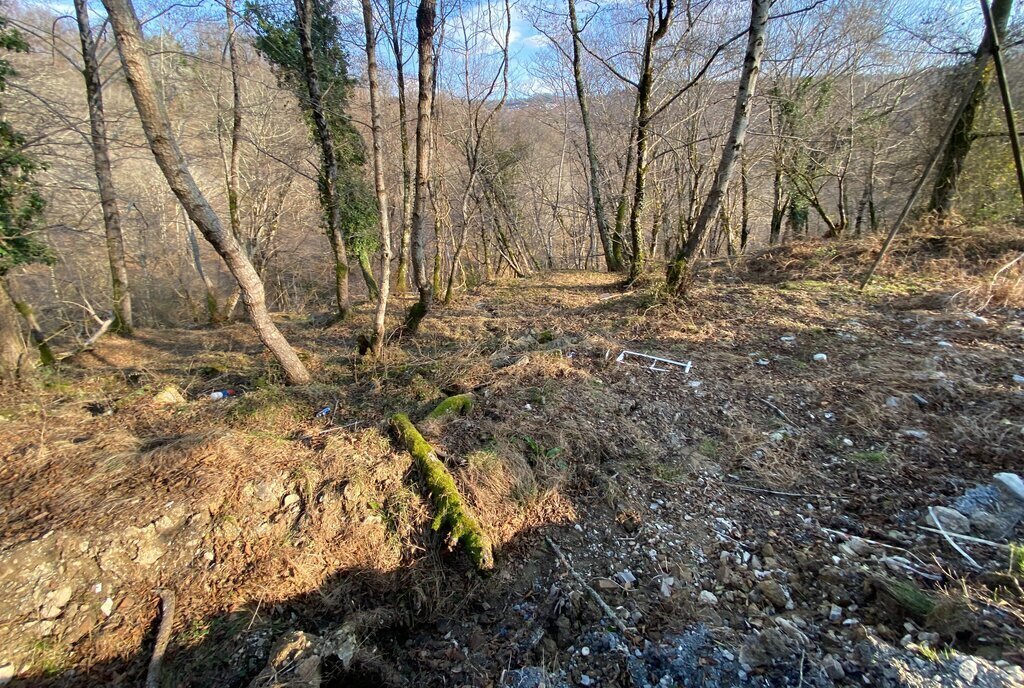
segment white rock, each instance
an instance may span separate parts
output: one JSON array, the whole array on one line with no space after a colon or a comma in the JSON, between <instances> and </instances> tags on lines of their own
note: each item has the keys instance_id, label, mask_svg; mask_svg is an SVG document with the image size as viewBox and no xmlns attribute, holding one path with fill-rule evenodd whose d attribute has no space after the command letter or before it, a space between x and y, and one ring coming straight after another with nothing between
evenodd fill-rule
<instances>
[{"instance_id":1,"label":"white rock","mask_svg":"<svg viewBox=\"0 0 1024 688\"><path fill-rule=\"evenodd\" d=\"M957 670L959 677L969 684L974 683L978 673L979 669L977 662L971 659L965 659L960 665Z\"/></svg>"},{"instance_id":2,"label":"white rock","mask_svg":"<svg viewBox=\"0 0 1024 688\"><path fill-rule=\"evenodd\" d=\"M301 500L297 494L292 493L286 495L283 499L283 508L288 508L298 503Z\"/></svg>"},{"instance_id":3,"label":"white rock","mask_svg":"<svg viewBox=\"0 0 1024 688\"><path fill-rule=\"evenodd\" d=\"M584 656L589 656L590 652L590 648L586 646L585 646L581 648L581 655Z\"/></svg>"},{"instance_id":4,"label":"white rock","mask_svg":"<svg viewBox=\"0 0 1024 688\"><path fill-rule=\"evenodd\" d=\"M15 666L11 663L0 665L0 685L7 685L15 677Z\"/></svg>"},{"instance_id":5,"label":"white rock","mask_svg":"<svg viewBox=\"0 0 1024 688\"><path fill-rule=\"evenodd\" d=\"M908 429L901 431L901 435L908 438L920 440L926 439L928 436L928 432L924 430L918 429Z\"/></svg>"},{"instance_id":6,"label":"white rock","mask_svg":"<svg viewBox=\"0 0 1024 688\"><path fill-rule=\"evenodd\" d=\"M854 443L851 439L847 438L843 438L842 441L843 445L847 447L853 447Z\"/></svg>"},{"instance_id":7,"label":"white rock","mask_svg":"<svg viewBox=\"0 0 1024 688\"><path fill-rule=\"evenodd\" d=\"M941 347L942 348L951 348L955 345L949 342L944 340L941 340L937 342L937 346Z\"/></svg>"},{"instance_id":8,"label":"white rock","mask_svg":"<svg viewBox=\"0 0 1024 688\"><path fill-rule=\"evenodd\" d=\"M994 481L1001 490L1021 501L1024 502L1024 482L1019 475L1013 473L1001 472L994 475Z\"/></svg>"},{"instance_id":9,"label":"white rock","mask_svg":"<svg viewBox=\"0 0 1024 688\"><path fill-rule=\"evenodd\" d=\"M698 600L702 605L709 606L714 606L718 604L718 600L716 596L709 591L705 590L699 594Z\"/></svg>"},{"instance_id":10,"label":"white rock","mask_svg":"<svg viewBox=\"0 0 1024 688\"><path fill-rule=\"evenodd\" d=\"M828 358L826 353L817 353L813 355L812 360L816 362L822 363L827 362Z\"/></svg>"},{"instance_id":11,"label":"white rock","mask_svg":"<svg viewBox=\"0 0 1024 688\"><path fill-rule=\"evenodd\" d=\"M1015 373L1012 377L1014 383L1019 384L1024 384L1024 375L1016 374Z\"/></svg>"},{"instance_id":12,"label":"white rock","mask_svg":"<svg viewBox=\"0 0 1024 688\"><path fill-rule=\"evenodd\" d=\"M101 605L100 609L104 616L108 617L113 613L114 603L112 598L108 597Z\"/></svg>"}]
</instances>

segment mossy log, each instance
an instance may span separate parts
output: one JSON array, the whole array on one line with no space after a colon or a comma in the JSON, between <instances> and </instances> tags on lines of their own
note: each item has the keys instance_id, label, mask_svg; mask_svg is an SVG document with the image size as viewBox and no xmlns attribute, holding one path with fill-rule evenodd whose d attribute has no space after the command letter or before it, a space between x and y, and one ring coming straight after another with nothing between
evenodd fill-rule
<instances>
[{"instance_id":1,"label":"mossy log","mask_svg":"<svg viewBox=\"0 0 1024 688\"><path fill-rule=\"evenodd\" d=\"M449 471L437 457L436 452L423 437L405 414L395 414L391 420L393 428L407 450L412 454L422 475L435 507L436 514L432 522L432 528L437 531L445 530L463 547L474 564L480 570L493 569L493 556L491 543L478 522L465 504Z\"/></svg>"},{"instance_id":2,"label":"mossy log","mask_svg":"<svg viewBox=\"0 0 1024 688\"><path fill-rule=\"evenodd\" d=\"M426 417L426 421L433 421L441 419L451 415L460 415L465 413L469 413L472 409L474 401L472 395L468 393L450 396L438 404Z\"/></svg>"}]
</instances>

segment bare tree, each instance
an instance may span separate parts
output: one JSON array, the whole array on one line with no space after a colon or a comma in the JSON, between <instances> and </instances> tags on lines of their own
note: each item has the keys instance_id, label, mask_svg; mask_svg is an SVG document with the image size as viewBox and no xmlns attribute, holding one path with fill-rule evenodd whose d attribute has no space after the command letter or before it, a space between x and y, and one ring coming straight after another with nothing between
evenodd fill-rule
<instances>
[{"instance_id":1,"label":"bare tree","mask_svg":"<svg viewBox=\"0 0 1024 688\"><path fill-rule=\"evenodd\" d=\"M90 25L86 0L74 0L83 59L82 72L85 82L90 124L90 139L104 222L107 253L110 267L114 320L111 331L121 334L130 334L133 326L132 307L121 222L112 175L102 95L102 81L100 75L95 43Z\"/></svg>"},{"instance_id":2,"label":"bare tree","mask_svg":"<svg viewBox=\"0 0 1024 688\"><path fill-rule=\"evenodd\" d=\"M218 217L198 187L179 147L163 103L158 97L148 57L145 52L140 25L130 0L103 0L113 28L123 68L151 150L170 187L189 216L225 262L237 281L252 325L258 336L283 368L287 380L293 384L309 383L310 376L305 366L272 321L266 307L263 283L237 241L222 225Z\"/></svg>"},{"instance_id":3,"label":"bare tree","mask_svg":"<svg viewBox=\"0 0 1024 688\"><path fill-rule=\"evenodd\" d=\"M668 271L669 288L678 291L685 288L687 282L692 276L694 269L689 263L698 255L711 225L717 218L736 165L740 159L746 136L754 94L760 67L771 0L752 0L748 41L743 67L739 81L732 123L716 174L714 183L697 219L696 223L687 240L670 264Z\"/></svg>"},{"instance_id":4,"label":"bare tree","mask_svg":"<svg viewBox=\"0 0 1024 688\"><path fill-rule=\"evenodd\" d=\"M644 207L650 143L650 126L652 118L651 98L654 84L654 51L658 43L665 37L671 24L676 0L656 0L646 0L647 17L644 42L642 50L639 79L636 84L637 94L637 114L634 195L630 216L630 237L631 249L629 278L632 282L639 277L644 265L644 249L643 234L640 222Z\"/></svg>"},{"instance_id":5,"label":"bare tree","mask_svg":"<svg viewBox=\"0 0 1024 688\"><path fill-rule=\"evenodd\" d=\"M604 176L595 142L587 93L582 71L582 44L575 0L568 0L568 8L572 38L572 66L577 97L584 133L589 170L590 191L597 228L605 256L605 263L609 271L620 271L623 267L619 256L613 248L601 190L601 182Z\"/></svg>"}]
</instances>

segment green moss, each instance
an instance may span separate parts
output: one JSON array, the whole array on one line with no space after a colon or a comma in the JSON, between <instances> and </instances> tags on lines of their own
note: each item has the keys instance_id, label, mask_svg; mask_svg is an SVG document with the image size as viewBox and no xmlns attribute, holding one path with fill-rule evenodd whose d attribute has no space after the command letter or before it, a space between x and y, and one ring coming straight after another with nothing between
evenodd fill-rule
<instances>
[{"instance_id":1,"label":"green moss","mask_svg":"<svg viewBox=\"0 0 1024 688\"><path fill-rule=\"evenodd\" d=\"M436 514L432 522L432 528L438 531L447 530L453 539L461 545L479 570L493 569L493 556L491 543L478 522L464 503L451 474L437 457L435 452L405 414L395 414L391 420L396 433L415 460L435 506Z\"/></svg>"},{"instance_id":2,"label":"green moss","mask_svg":"<svg viewBox=\"0 0 1024 688\"><path fill-rule=\"evenodd\" d=\"M474 401L471 394L460 394L448 397L435 407L425 419L429 421L441 419L450 415L460 415L468 413L472 410Z\"/></svg>"},{"instance_id":3,"label":"green moss","mask_svg":"<svg viewBox=\"0 0 1024 688\"><path fill-rule=\"evenodd\" d=\"M884 463L888 461L889 457L885 451L877 450L871 450L869 451L859 451L852 454L852 458L856 460L874 463Z\"/></svg>"}]
</instances>

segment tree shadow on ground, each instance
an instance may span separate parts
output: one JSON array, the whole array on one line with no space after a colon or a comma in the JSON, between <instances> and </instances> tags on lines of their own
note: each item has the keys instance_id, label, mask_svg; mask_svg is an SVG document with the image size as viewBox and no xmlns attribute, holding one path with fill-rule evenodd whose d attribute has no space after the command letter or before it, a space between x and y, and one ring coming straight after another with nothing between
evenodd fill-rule
<instances>
[{"instance_id":1,"label":"tree shadow on ground","mask_svg":"<svg viewBox=\"0 0 1024 688\"><path fill-rule=\"evenodd\" d=\"M334 686L449 685L445 670L438 670L436 661L420 662L422 643L434 644L443 660L464 665L463 682L476 685L493 684L502 667L526 661L531 644L520 657L512 647L502 656L474 662L472 657L452 657L450 640L440 649L436 644L444 635L443 629L470 617L495 639L508 633L496 611L507 609L529 591L509 579L502 566L519 559L525 549L537 546L540 541L535 530L525 530L504 545L495 571L485 576L473 571L462 551L436 553L440 538L432 532L423 533L436 552L387 573L358 567L335 571L316 589L268 604L253 600L232 609L190 621L179 607L161 675L160 686L245 688L264 668L275 644L293 631L326 636L356 617L382 613L389 618L382 628L359 633L360 653L347 668L337 658L323 657L321 687ZM56 662L41 662L35 672L17 677L10 686L49 688L88 686L143 686L160 622L158 597L152 596L151 626L137 652L90 664L86 657L73 667ZM542 548L531 554L535 566L554 567L553 554ZM292 681L267 685L312 686Z\"/></svg>"}]
</instances>

